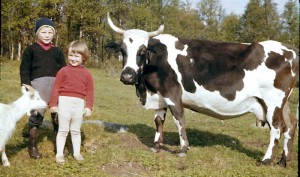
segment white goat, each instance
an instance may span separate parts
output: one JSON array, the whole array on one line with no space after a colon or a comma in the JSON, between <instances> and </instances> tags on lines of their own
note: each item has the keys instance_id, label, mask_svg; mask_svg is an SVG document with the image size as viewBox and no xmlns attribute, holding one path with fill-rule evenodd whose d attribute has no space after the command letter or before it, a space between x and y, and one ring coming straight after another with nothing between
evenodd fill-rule
<instances>
[{"instance_id":1,"label":"white goat","mask_svg":"<svg viewBox=\"0 0 300 177\"><path fill-rule=\"evenodd\" d=\"M15 129L17 121L21 119L24 114L30 115L30 111L34 109L40 109L45 108L47 107L47 103L43 100L41 98L38 92L31 87L31 86L23 84L24 85L20 88L23 94L20 98L10 104L4 104L0 103L0 154L1 152L3 166L10 166L10 164L6 155L5 150L5 146L9 139L12 135Z\"/></svg>"}]
</instances>

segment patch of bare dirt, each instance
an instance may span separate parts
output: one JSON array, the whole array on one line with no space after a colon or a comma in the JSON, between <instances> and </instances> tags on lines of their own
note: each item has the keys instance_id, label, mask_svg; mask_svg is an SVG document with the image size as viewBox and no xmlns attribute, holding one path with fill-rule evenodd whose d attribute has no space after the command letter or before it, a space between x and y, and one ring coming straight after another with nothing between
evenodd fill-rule
<instances>
[{"instance_id":1,"label":"patch of bare dirt","mask_svg":"<svg viewBox=\"0 0 300 177\"><path fill-rule=\"evenodd\" d=\"M151 176L145 168L141 165L135 163L129 162L121 162L119 163L111 163L104 166L102 166L102 171L103 171L113 176L124 177L136 177L143 176L143 177L147 176Z\"/></svg>"},{"instance_id":2,"label":"patch of bare dirt","mask_svg":"<svg viewBox=\"0 0 300 177\"><path fill-rule=\"evenodd\" d=\"M122 142L122 147L126 148L130 148L134 147L136 149L141 149L146 151L150 151L154 144L148 143L153 141L149 140L148 139L147 143L143 143L141 140L136 137L132 136L128 136L128 134L125 135L125 134L120 137L120 141ZM162 154L168 153L175 154L179 153L179 147L177 146L172 146L165 144L161 144L160 151L157 153ZM154 151L153 153L155 153Z\"/></svg>"},{"instance_id":3,"label":"patch of bare dirt","mask_svg":"<svg viewBox=\"0 0 300 177\"><path fill-rule=\"evenodd\" d=\"M250 146L251 148L251 146L259 148L266 147L268 146L268 143L263 141L259 139L257 139L253 140L246 141L243 143L247 146Z\"/></svg>"},{"instance_id":4,"label":"patch of bare dirt","mask_svg":"<svg viewBox=\"0 0 300 177\"><path fill-rule=\"evenodd\" d=\"M122 145L122 147L126 147L131 148L133 147L139 149L149 150L149 147L143 143L136 137L132 136L128 136L128 134L124 135L121 135L120 138Z\"/></svg>"}]
</instances>

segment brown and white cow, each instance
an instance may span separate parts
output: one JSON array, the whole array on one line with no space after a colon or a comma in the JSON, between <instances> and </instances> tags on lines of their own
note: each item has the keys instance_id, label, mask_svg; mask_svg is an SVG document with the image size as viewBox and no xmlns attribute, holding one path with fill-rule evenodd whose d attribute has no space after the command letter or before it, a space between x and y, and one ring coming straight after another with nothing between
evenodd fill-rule
<instances>
[{"instance_id":1,"label":"brown and white cow","mask_svg":"<svg viewBox=\"0 0 300 177\"><path fill-rule=\"evenodd\" d=\"M163 25L157 31L151 32L136 29L126 30L120 29L113 24L108 13L108 20L110 27L115 31L124 35L122 44L112 43L107 44L106 49L110 52L116 53L120 51L123 56L123 69L120 80L125 84L135 85L138 97L146 109L155 109L154 121L156 125L156 131L153 150L158 151L161 143L163 143L163 127L167 108L169 108L179 132L181 148L180 157L188 151L189 143L186 133L186 128L184 116L184 108L186 108L224 120L240 116L251 111L262 124L267 123L270 129L270 142L267 150L262 160L262 164L271 164L275 148L278 144L280 136L283 135L283 152L279 164L285 166L291 158L292 145L296 127L296 121L289 111L288 101L299 75L299 55L298 50L290 46L274 41L267 41L248 44L233 43L206 41L194 39L182 39L166 34L162 34Z\"/></svg>"}]
</instances>

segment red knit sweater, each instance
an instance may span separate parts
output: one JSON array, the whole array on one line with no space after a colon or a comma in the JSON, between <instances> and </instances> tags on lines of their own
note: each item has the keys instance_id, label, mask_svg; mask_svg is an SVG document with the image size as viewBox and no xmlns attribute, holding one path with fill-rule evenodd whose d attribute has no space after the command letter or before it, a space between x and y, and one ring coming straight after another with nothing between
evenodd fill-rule
<instances>
[{"instance_id":1,"label":"red knit sweater","mask_svg":"<svg viewBox=\"0 0 300 177\"><path fill-rule=\"evenodd\" d=\"M82 66L75 67L71 66L67 66L65 67L64 67L57 73L55 83L52 90L50 101L49 105L50 107L59 105L58 104L58 97L61 96L66 96L75 97L79 98L86 99L86 105L85 107L92 109L94 101L94 88L92 76L88 70L87 70Z\"/></svg>"}]
</instances>

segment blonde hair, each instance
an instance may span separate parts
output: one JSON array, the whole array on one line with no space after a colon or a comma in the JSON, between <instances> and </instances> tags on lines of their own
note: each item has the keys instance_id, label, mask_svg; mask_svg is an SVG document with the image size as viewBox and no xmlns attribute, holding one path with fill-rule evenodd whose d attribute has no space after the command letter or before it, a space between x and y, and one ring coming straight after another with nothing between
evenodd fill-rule
<instances>
[{"instance_id":1,"label":"blonde hair","mask_svg":"<svg viewBox=\"0 0 300 177\"><path fill-rule=\"evenodd\" d=\"M82 60L84 61L88 59L90 54L89 50L85 42L80 41L76 40L77 41L73 41L68 45L67 52L68 54L68 52L76 54L78 53L78 54L82 55Z\"/></svg>"}]
</instances>

